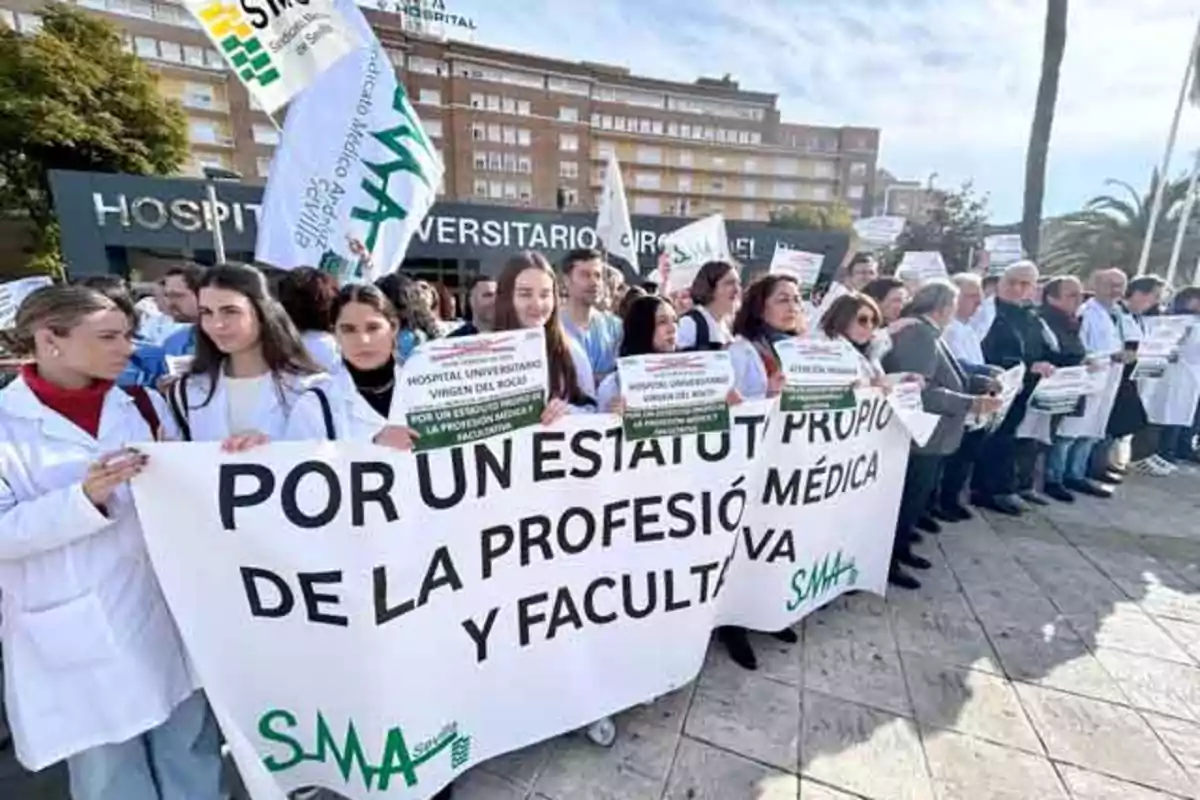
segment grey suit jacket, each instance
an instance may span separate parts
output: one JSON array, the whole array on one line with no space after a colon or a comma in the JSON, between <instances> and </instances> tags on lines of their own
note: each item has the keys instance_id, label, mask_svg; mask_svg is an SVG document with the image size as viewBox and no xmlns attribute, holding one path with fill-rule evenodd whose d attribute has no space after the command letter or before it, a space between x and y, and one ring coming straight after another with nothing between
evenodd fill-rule
<instances>
[{"instance_id":1,"label":"grey suit jacket","mask_svg":"<svg viewBox=\"0 0 1200 800\"><path fill-rule=\"evenodd\" d=\"M909 372L923 375L925 382L922 398L924 411L942 417L925 447L914 446L914 451L925 455L945 455L955 452L961 443L966 419L972 405L974 394L984 392L987 379L981 376L967 375L941 339L940 331L931 323L923 319L893 335L893 347L883 360L883 366L888 373Z\"/></svg>"}]
</instances>

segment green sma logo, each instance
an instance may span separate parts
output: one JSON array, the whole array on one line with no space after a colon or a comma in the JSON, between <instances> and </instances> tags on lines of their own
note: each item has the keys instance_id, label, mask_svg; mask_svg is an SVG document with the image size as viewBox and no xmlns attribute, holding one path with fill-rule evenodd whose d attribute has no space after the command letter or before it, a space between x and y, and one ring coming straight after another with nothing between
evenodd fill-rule
<instances>
[{"instance_id":1,"label":"green sma logo","mask_svg":"<svg viewBox=\"0 0 1200 800\"><path fill-rule=\"evenodd\" d=\"M367 752L352 720L348 721L343 735L337 736L320 710L316 712L315 728L305 736L295 715L289 711L276 709L267 712L259 718L258 735L278 752L263 758L263 763L271 773L285 772L305 762L334 763L345 783L350 784L356 772L366 790L383 792L389 789L394 778L401 777L408 788L419 784L417 769L445 752L453 769L462 768L470 759L471 738L459 731L457 722L448 723L435 735L419 742L411 750L400 726L391 727L378 751ZM304 741L312 742L310 748L305 747Z\"/></svg>"}]
</instances>

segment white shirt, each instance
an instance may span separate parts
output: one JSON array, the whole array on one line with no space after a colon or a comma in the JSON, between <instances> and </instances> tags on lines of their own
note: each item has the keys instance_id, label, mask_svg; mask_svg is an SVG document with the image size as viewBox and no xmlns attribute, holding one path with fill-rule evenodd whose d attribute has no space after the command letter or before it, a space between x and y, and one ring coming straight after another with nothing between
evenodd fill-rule
<instances>
[{"instance_id":1,"label":"white shirt","mask_svg":"<svg viewBox=\"0 0 1200 800\"><path fill-rule=\"evenodd\" d=\"M981 342L985 338L996 316L996 302L994 296L989 296L984 298L979 307L972 316L968 323L975 331Z\"/></svg>"},{"instance_id":2,"label":"white shirt","mask_svg":"<svg viewBox=\"0 0 1200 800\"><path fill-rule=\"evenodd\" d=\"M351 441L370 442L388 424L403 425L405 420L401 399L401 368L396 366L391 402L387 419L379 414L362 395L348 371L343 364L320 389L328 399L333 425L334 438L339 441ZM283 439L291 441L326 440L327 436L324 413L318 396L311 389L300 396L288 417Z\"/></svg>"},{"instance_id":3,"label":"white shirt","mask_svg":"<svg viewBox=\"0 0 1200 800\"><path fill-rule=\"evenodd\" d=\"M982 351L981 338L973 326L955 317L943 332L942 337L947 346L958 361L964 364L982 365L986 363Z\"/></svg>"},{"instance_id":4,"label":"white shirt","mask_svg":"<svg viewBox=\"0 0 1200 800\"><path fill-rule=\"evenodd\" d=\"M262 375L248 378L235 378L227 376L223 379L227 393L227 419L231 435L254 430L255 411L261 394L273 381L272 373L268 372Z\"/></svg>"},{"instance_id":5,"label":"white shirt","mask_svg":"<svg viewBox=\"0 0 1200 800\"><path fill-rule=\"evenodd\" d=\"M301 334L301 340L312 359L324 370L331 373L340 367L341 360L340 349L333 334L322 331L307 331Z\"/></svg>"},{"instance_id":6,"label":"white shirt","mask_svg":"<svg viewBox=\"0 0 1200 800\"><path fill-rule=\"evenodd\" d=\"M728 345L733 339L732 335L728 328L716 319L708 309L702 306L693 307L702 315L708 325L709 341L714 344ZM677 350L684 350L694 347L698 338L696 321L691 316L683 315L679 322L677 334Z\"/></svg>"},{"instance_id":7,"label":"white shirt","mask_svg":"<svg viewBox=\"0 0 1200 800\"><path fill-rule=\"evenodd\" d=\"M589 398L596 399L597 389L593 371L586 350L570 336L565 337L569 349L580 391ZM573 407L577 411L593 411L596 410L585 406Z\"/></svg>"},{"instance_id":8,"label":"white shirt","mask_svg":"<svg viewBox=\"0 0 1200 800\"><path fill-rule=\"evenodd\" d=\"M1109 355L1124 350L1124 339L1120 329L1113 318L1114 314L1120 317L1120 309L1106 307L1093 297L1083 304L1080 310L1081 323L1080 336L1088 353L1094 355Z\"/></svg>"},{"instance_id":9,"label":"white shirt","mask_svg":"<svg viewBox=\"0 0 1200 800\"><path fill-rule=\"evenodd\" d=\"M601 413L610 413L613 405L620 397L621 391L618 372L613 372L603 379L597 391L597 411Z\"/></svg>"},{"instance_id":10,"label":"white shirt","mask_svg":"<svg viewBox=\"0 0 1200 800\"><path fill-rule=\"evenodd\" d=\"M255 390L230 389L230 379L220 374L209 398L209 382L206 375L190 375L174 385L170 392L173 409L178 407L188 425L191 441L222 441L234 432L258 431L275 440L284 435L288 415L298 398L309 388L327 381L328 375L295 376L289 375L265 376L262 380L250 379ZM166 438L176 440L183 437L173 413L168 413L163 420ZM245 427L238 429L231 427L234 422L241 422Z\"/></svg>"}]
</instances>

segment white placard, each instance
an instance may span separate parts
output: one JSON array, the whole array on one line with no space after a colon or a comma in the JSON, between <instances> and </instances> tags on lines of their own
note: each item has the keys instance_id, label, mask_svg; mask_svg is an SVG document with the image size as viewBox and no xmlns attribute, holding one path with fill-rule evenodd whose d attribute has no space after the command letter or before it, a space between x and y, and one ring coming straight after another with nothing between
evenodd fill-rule
<instances>
[{"instance_id":1,"label":"white placard","mask_svg":"<svg viewBox=\"0 0 1200 800\"><path fill-rule=\"evenodd\" d=\"M923 447L928 443L940 420L939 416L925 412L923 406L922 393L923 389L920 383L913 381L898 381L891 386L888 395L888 400L900 421L917 445Z\"/></svg>"},{"instance_id":2,"label":"white placard","mask_svg":"<svg viewBox=\"0 0 1200 800\"><path fill-rule=\"evenodd\" d=\"M803 289L811 289L815 284L820 274L825 255L803 251L792 250L777 246L768 271L773 274L785 274L794 277Z\"/></svg>"},{"instance_id":3,"label":"white placard","mask_svg":"<svg viewBox=\"0 0 1200 800\"><path fill-rule=\"evenodd\" d=\"M1020 234L997 234L985 237L984 242L984 247L989 257L988 261L989 275L1000 275L1007 266L1020 260L1025 256Z\"/></svg>"},{"instance_id":4,"label":"white placard","mask_svg":"<svg viewBox=\"0 0 1200 800\"><path fill-rule=\"evenodd\" d=\"M790 338L775 343L775 350L785 377L785 383L780 400L782 410L791 412L844 409L854 404L854 385L859 382L861 357L848 343L841 339Z\"/></svg>"},{"instance_id":5,"label":"white placard","mask_svg":"<svg viewBox=\"0 0 1200 800\"><path fill-rule=\"evenodd\" d=\"M731 261L724 219L721 214L715 214L691 223L665 236L662 241L663 250L667 257L663 265L666 295L690 288L697 273L704 264L710 261Z\"/></svg>"},{"instance_id":6,"label":"white placard","mask_svg":"<svg viewBox=\"0 0 1200 800\"><path fill-rule=\"evenodd\" d=\"M617 366L622 396L625 403L623 423L627 439L635 440L660 436L704 433L727 430L729 423L729 394L734 385L734 376L729 351L699 351L684 353L660 354L619 358Z\"/></svg>"},{"instance_id":7,"label":"white placard","mask_svg":"<svg viewBox=\"0 0 1200 800\"><path fill-rule=\"evenodd\" d=\"M1077 406L1080 398L1093 391L1097 386L1087 366L1058 367L1051 376L1041 378L1031 396L1029 402L1029 408L1036 411L1052 414L1063 414L1072 412Z\"/></svg>"},{"instance_id":8,"label":"white placard","mask_svg":"<svg viewBox=\"0 0 1200 800\"><path fill-rule=\"evenodd\" d=\"M896 271L897 277L914 279L923 283L927 281L939 279L947 277L947 269L940 251L909 251L904 253L902 260Z\"/></svg>"},{"instance_id":9,"label":"white placard","mask_svg":"<svg viewBox=\"0 0 1200 800\"><path fill-rule=\"evenodd\" d=\"M188 374L194 361L194 355L167 355L165 358L168 376L179 377Z\"/></svg>"},{"instance_id":10,"label":"white placard","mask_svg":"<svg viewBox=\"0 0 1200 800\"><path fill-rule=\"evenodd\" d=\"M893 244L903 231L906 221L905 217L895 216L875 216L856 220L853 224L853 228L856 234L865 244L877 246Z\"/></svg>"},{"instance_id":11,"label":"white placard","mask_svg":"<svg viewBox=\"0 0 1200 800\"><path fill-rule=\"evenodd\" d=\"M0 284L0 329L12 327L18 310L24 299L38 289L53 284L48 276L32 276L10 281Z\"/></svg>"},{"instance_id":12,"label":"white placard","mask_svg":"<svg viewBox=\"0 0 1200 800\"><path fill-rule=\"evenodd\" d=\"M545 406L548 387L548 372L544 329L538 328L499 333L431 340L419 346L405 361L399 388L407 425L418 433L417 449L422 450L462 444L538 423Z\"/></svg>"}]
</instances>

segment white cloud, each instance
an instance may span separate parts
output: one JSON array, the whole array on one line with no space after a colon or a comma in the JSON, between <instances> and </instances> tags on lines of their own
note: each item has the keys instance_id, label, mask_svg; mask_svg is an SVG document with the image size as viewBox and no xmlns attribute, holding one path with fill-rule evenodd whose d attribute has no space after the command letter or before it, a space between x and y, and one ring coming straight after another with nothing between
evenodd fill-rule
<instances>
[{"instance_id":1,"label":"white cloud","mask_svg":"<svg viewBox=\"0 0 1200 800\"><path fill-rule=\"evenodd\" d=\"M881 164L906 177L922 178L936 171L943 186L974 177L977 187L992 194L995 218L1012 219L1020 214L1025 151L1040 72L1045 2L1041 0L975 0L953 3L918 0L597 0L586 3L519 0L501 4L455 1L480 21L479 41L559 57L626 65L636 73L680 80L731 73L745 88L779 93L784 119L797 122L882 128ZM1111 176L1140 186L1159 159L1200 9L1190 0L1074 0L1071 5L1048 176L1047 214L1078 207ZM1188 151L1200 145L1200 110L1187 108L1172 172L1188 167Z\"/></svg>"}]
</instances>

